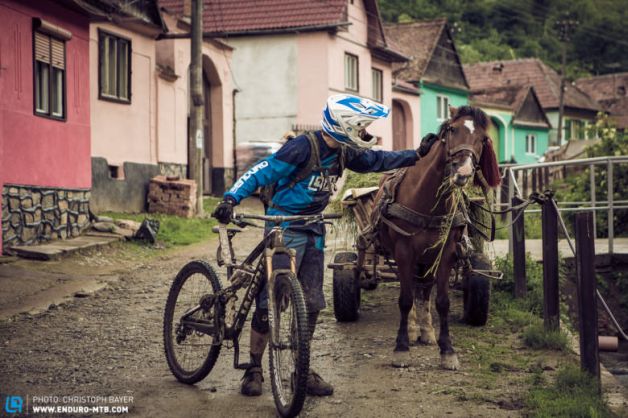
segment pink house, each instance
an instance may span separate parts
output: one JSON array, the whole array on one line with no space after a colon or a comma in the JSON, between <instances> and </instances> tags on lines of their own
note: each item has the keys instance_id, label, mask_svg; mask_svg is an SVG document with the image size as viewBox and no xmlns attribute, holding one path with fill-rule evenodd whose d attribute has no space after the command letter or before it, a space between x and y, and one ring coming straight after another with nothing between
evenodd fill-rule
<instances>
[{"instance_id":1,"label":"pink house","mask_svg":"<svg viewBox=\"0 0 628 418\"><path fill-rule=\"evenodd\" d=\"M204 4L204 31L206 35L219 38L233 48L231 65L235 89L235 144L264 141L278 141L286 131L318 128L324 103L330 94L347 93L372 98L393 108L393 117L373 126L373 133L381 138L381 145L390 150L393 146L393 130L405 136L399 142L406 147L412 145L418 132L418 116L409 112L395 117L395 113L418 107L407 102L418 100L417 94L402 89L392 90L392 62L404 62L408 59L388 44L384 33L376 0L329 0L321 1L299 0L213 0ZM160 0L161 6L175 14L183 12L185 0ZM403 125L403 129L393 129L393 123Z\"/></svg>"},{"instance_id":2,"label":"pink house","mask_svg":"<svg viewBox=\"0 0 628 418\"><path fill-rule=\"evenodd\" d=\"M97 213L104 210L131 212L141 212L145 209L147 188L151 178L158 174L187 177L189 100L189 68L190 60L189 19L182 15L174 16L158 8L157 0L126 4L124 11L130 15L123 19L93 23L90 28L90 71L94 76L91 81L93 181L92 209ZM206 120L204 152L204 188L206 193L222 194L226 183L231 181L233 162L232 129L233 115L231 78L228 68L232 48L218 41L206 39L203 46L203 60Z\"/></svg>"},{"instance_id":3,"label":"pink house","mask_svg":"<svg viewBox=\"0 0 628 418\"><path fill-rule=\"evenodd\" d=\"M0 27L4 29L0 41L0 167L0 187L2 191L2 221L0 249L8 250L10 246L28 244L51 239L78 235L88 222L91 179L90 148L89 53L89 18L96 9L85 10L73 3L62 1L34 1L0 0Z\"/></svg>"}]
</instances>

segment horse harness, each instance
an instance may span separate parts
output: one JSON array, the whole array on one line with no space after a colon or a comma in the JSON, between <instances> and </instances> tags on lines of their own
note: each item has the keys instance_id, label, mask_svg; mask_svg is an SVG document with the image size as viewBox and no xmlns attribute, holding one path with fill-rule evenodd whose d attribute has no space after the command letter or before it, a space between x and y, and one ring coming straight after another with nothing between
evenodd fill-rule
<instances>
[{"instance_id":1,"label":"horse harness","mask_svg":"<svg viewBox=\"0 0 628 418\"><path fill-rule=\"evenodd\" d=\"M469 200L465 195L464 204L459 204L455 211L452 219L447 215L425 215L396 202L396 192L408 169L407 167L395 171L383 184L383 195L373 213L372 225L377 226L380 221L401 235L408 237L414 236L426 229L441 229L446 222L451 222L451 229L472 224L465 203L468 204ZM454 155L462 151L467 150L472 154L475 167L475 172L479 179L487 202L488 202L488 185L478 165L480 157L475 149L470 144L462 143L450 149L451 143L450 139L453 128L451 124L447 124L440 134L440 141L447 146L446 176L451 176ZM405 230L393 222L393 218L400 219L417 228L417 231L410 232ZM473 228L490 241L493 241L495 222L492 218L490 237L475 227Z\"/></svg>"}]
</instances>

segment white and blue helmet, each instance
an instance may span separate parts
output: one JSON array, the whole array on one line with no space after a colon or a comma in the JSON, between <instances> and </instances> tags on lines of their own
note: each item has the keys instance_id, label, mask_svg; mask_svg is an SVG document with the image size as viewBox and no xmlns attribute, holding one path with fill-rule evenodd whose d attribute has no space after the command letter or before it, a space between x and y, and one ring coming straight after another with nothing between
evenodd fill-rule
<instances>
[{"instance_id":1,"label":"white and blue helmet","mask_svg":"<svg viewBox=\"0 0 628 418\"><path fill-rule=\"evenodd\" d=\"M323 111L323 118L321 122L323 131L340 143L355 147L370 147L375 144L377 140L375 137L365 136L361 137L360 132L367 128L374 120L386 118L389 114L390 110L387 106L377 103L371 100L350 95L341 94L330 96Z\"/></svg>"}]
</instances>

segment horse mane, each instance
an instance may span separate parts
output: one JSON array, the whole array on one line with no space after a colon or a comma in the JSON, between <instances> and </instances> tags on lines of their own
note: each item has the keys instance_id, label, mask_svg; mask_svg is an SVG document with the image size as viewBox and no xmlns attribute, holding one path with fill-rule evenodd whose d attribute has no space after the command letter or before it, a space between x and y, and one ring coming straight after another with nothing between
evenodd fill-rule
<instances>
[{"instance_id":1,"label":"horse mane","mask_svg":"<svg viewBox=\"0 0 628 418\"><path fill-rule=\"evenodd\" d=\"M501 177L497 160L493 146L492 138L486 136L479 163L482 173L485 178L488 185L493 188L497 187L501 181ZM438 136L442 138L450 124L463 117L471 117L475 125L487 132L491 123L490 119L484 111L479 108L470 106L460 106L451 119L442 123L439 129ZM482 186L476 175L475 180L475 185Z\"/></svg>"}]
</instances>

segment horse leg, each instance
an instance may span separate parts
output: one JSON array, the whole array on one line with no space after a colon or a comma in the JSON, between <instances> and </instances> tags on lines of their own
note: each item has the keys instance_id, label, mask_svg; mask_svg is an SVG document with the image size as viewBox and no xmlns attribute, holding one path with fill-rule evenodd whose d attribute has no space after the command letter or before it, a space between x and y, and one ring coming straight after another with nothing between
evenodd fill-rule
<instances>
[{"instance_id":1,"label":"horse leg","mask_svg":"<svg viewBox=\"0 0 628 418\"><path fill-rule=\"evenodd\" d=\"M396 346L393 355L393 366L398 367L407 367L409 364L409 348L408 321L409 312L412 309L414 297L414 287L412 267L409 263L398 263L398 275L400 282L400 294L399 298L400 322L396 342Z\"/></svg>"},{"instance_id":2,"label":"horse leg","mask_svg":"<svg viewBox=\"0 0 628 418\"><path fill-rule=\"evenodd\" d=\"M437 291L436 308L438 312L440 320L440 331L438 341L441 357L441 367L450 370L457 370L459 367L459 362L450 340L448 322L448 318L450 303L448 295L449 279L449 271L452 265L443 259L436 275L437 283Z\"/></svg>"},{"instance_id":3,"label":"horse leg","mask_svg":"<svg viewBox=\"0 0 628 418\"><path fill-rule=\"evenodd\" d=\"M408 334L410 342L418 341L419 337L419 326L417 316L417 304L418 298L416 298L412 308L409 313L408 320Z\"/></svg>"},{"instance_id":4,"label":"horse leg","mask_svg":"<svg viewBox=\"0 0 628 418\"><path fill-rule=\"evenodd\" d=\"M432 345L436 344L435 331L433 325L431 311L432 290L433 284L417 283L416 292L415 304L417 312L419 329L420 329L420 335L417 340L418 343L424 345Z\"/></svg>"}]
</instances>

